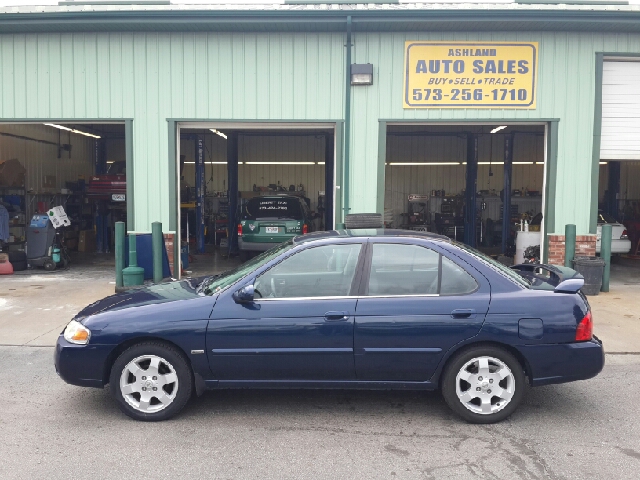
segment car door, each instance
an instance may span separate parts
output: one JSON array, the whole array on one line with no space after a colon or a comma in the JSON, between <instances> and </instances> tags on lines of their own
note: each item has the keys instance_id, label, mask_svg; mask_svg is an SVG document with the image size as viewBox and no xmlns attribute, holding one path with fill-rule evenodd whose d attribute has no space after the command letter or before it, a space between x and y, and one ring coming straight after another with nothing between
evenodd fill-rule
<instances>
[{"instance_id":1,"label":"car door","mask_svg":"<svg viewBox=\"0 0 640 480\"><path fill-rule=\"evenodd\" d=\"M420 244L389 242L374 242L369 247L362 283L362 289L356 311L354 347L357 379L362 380L389 381L427 381L433 374L444 353L457 343L478 333L488 310L490 299L490 287L485 277L457 257L442 255L445 250Z\"/></svg>"},{"instance_id":2,"label":"car door","mask_svg":"<svg viewBox=\"0 0 640 480\"><path fill-rule=\"evenodd\" d=\"M211 369L218 380L346 380L355 378L353 354L353 329L357 297L353 294L360 278L355 274L360 270L362 241L352 241L348 243L314 246L298 251L260 274L253 281L256 300L247 304L236 304L229 291L216 305L207 332L207 345Z\"/></svg>"}]
</instances>

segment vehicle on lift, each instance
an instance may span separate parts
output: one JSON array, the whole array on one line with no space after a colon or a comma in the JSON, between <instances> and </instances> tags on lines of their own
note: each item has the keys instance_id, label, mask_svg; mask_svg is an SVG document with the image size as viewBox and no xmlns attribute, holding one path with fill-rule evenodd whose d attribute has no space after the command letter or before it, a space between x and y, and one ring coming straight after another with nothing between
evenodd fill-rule
<instances>
[{"instance_id":1,"label":"vehicle on lift","mask_svg":"<svg viewBox=\"0 0 640 480\"><path fill-rule=\"evenodd\" d=\"M599 209L597 221L596 253L600 253L601 247L602 225L609 223L612 227L611 254L622 254L629 253L631 249L631 242L628 236L626 227L611 216Z\"/></svg>"},{"instance_id":2,"label":"vehicle on lift","mask_svg":"<svg viewBox=\"0 0 640 480\"><path fill-rule=\"evenodd\" d=\"M253 253L265 251L298 235L313 232L313 217L305 200L300 197L289 195L274 195L268 196L253 197L240 207L238 229L238 239L239 255L242 261L246 261Z\"/></svg>"},{"instance_id":3,"label":"vehicle on lift","mask_svg":"<svg viewBox=\"0 0 640 480\"><path fill-rule=\"evenodd\" d=\"M104 174L93 175L90 179L86 191L87 196L91 197L96 200L108 200L114 202L125 202L126 198L126 161L117 161L109 165L108 171Z\"/></svg>"},{"instance_id":4,"label":"vehicle on lift","mask_svg":"<svg viewBox=\"0 0 640 480\"><path fill-rule=\"evenodd\" d=\"M193 394L220 388L282 388L441 389L446 402L460 417L474 423L493 423L511 415L522 399L527 387L589 379L600 373L605 362L602 344L592 333L592 314L586 298L580 291L585 280L570 268L544 265L519 265L512 270L468 247L435 234L397 230L352 230L337 232L321 232L293 238L229 272L212 277L184 280L133 290L99 300L78 313L59 336L55 351L55 368L64 381L75 385L102 388L107 384L122 411L134 419L149 421L168 419L181 411Z\"/></svg>"}]
</instances>

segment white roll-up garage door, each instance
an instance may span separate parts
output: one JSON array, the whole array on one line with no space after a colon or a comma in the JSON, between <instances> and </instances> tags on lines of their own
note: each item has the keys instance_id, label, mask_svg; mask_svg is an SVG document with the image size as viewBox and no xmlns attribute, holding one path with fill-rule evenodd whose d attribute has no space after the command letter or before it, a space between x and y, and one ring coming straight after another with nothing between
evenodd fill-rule
<instances>
[{"instance_id":1,"label":"white roll-up garage door","mask_svg":"<svg viewBox=\"0 0 640 480\"><path fill-rule=\"evenodd\" d=\"M640 160L640 61L605 61L603 66L602 105L601 160Z\"/></svg>"}]
</instances>

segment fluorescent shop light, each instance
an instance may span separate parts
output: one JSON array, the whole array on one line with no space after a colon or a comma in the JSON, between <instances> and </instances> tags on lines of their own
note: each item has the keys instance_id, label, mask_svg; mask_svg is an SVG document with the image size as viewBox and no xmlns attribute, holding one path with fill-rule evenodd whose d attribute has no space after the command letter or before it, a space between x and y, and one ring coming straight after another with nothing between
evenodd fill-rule
<instances>
[{"instance_id":1,"label":"fluorescent shop light","mask_svg":"<svg viewBox=\"0 0 640 480\"><path fill-rule=\"evenodd\" d=\"M228 163L226 162L204 162L204 164L211 165L225 165ZM188 164L194 164L197 162L193 161L186 161L183 163ZM238 162L238 164L243 164L243 162Z\"/></svg>"},{"instance_id":2,"label":"fluorescent shop light","mask_svg":"<svg viewBox=\"0 0 640 480\"><path fill-rule=\"evenodd\" d=\"M517 165L532 165L535 163L533 162L512 162L512 164Z\"/></svg>"},{"instance_id":3,"label":"fluorescent shop light","mask_svg":"<svg viewBox=\"0 0 640 480\"><path fill-rule=\"evenodd\" d=\"M318 165L325 165L325 162L317 162Z\"/></svg>"},{"instance_id":4,"label":"fluorescent shop light","mask_svg":"<svg viewBox=\"0 0 640 480\"><path fill-rule=\"evenodd\" d=\"M461 163L457 162L391 162L387 165L396 166L454 166L461 165Z\"/></svg>"},{"instance_id":5,"label":"fluorescent shop light","mask_svg":"<svg viewBox=\"0 0 640 480\"><path fill-rule=\"evenodd\" d=\"M272 162L269 161L265 162L245 162L245 164L250 165L313 165L316 163L314 162L278 162L276 161Z\"/></svg>"},{"instance_id":6,"label":"fluorescent shop light","mask_svg":"<svg viewBox=\"0 0 640 480\"><path fill-rule=\"evenodd\" d=\"M606 162L599 162L600 165L606 165L609 163L605 161Z\"/></svg>"},{"instance_id":7,"label":"fluorescent shop light","mask_svg":"<svg viewBox=\"0 0 640 480\"><path fill-rule=\"evenodd\" d=\"M507 128L507 126L499 126L495 128L489 133L493 134L498 132L502 130Z\"/></svg>"},{"instance_id":8,"label":"fluorescent shop light","mask_svg":"<svg viewBox=\"0 0 640 480\"><path fill-rule=\"evenodd\" d=\"M210 129L211 132L224 138L225 139L227 139L227 135L215 129Z\"/></svg>"},{"instance_id":9,"label":"fluorescent shop light","mask_svg":"<svg viewBox=\"0 0 640 480\"><path fill-rule=\"evenodd\" d=\"M47 126L48 126L67 131L78 134L94 138L99 139L102 137L97 135L96 135L67 127L62 125L47 123L43 124Z\"/></svg>"}]
</instances>

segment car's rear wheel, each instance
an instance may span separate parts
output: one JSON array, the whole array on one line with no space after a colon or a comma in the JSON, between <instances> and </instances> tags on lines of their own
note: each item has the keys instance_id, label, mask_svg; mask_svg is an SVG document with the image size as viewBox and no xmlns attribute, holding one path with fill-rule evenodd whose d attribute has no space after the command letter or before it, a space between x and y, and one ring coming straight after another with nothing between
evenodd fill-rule
<instances>
[{"instance_id":1,"label":"car's rear wheel","mask_svg":"<svg viewBox=\"0 0 640 480\"><path fill-rule=\"evenodd\" d=\"M484 347L480 346L466 350L455 356L448 364L445 370L442 381L442 393L446 402L453 411L468 422L484 424L499 422L512 414L522 400L525 386L525 378L523 368L517 359L507 351L497 347Z\"/></svg>"},{"instance_id":2,"label":"car's rear wheel","mask_svg":"<svg viewBox=\"0 0 640 480\"><path fill-rule=\"evenodd\" d=\"M171 346L154 342L145 342L133 346L124 351L115 361L110 374L110 389L121 410L133 419L147 421L159 421L171 418L182 410L192 395L193 388L192 371L187 361L179 351Z\"/></svg>"}]
</instances>

